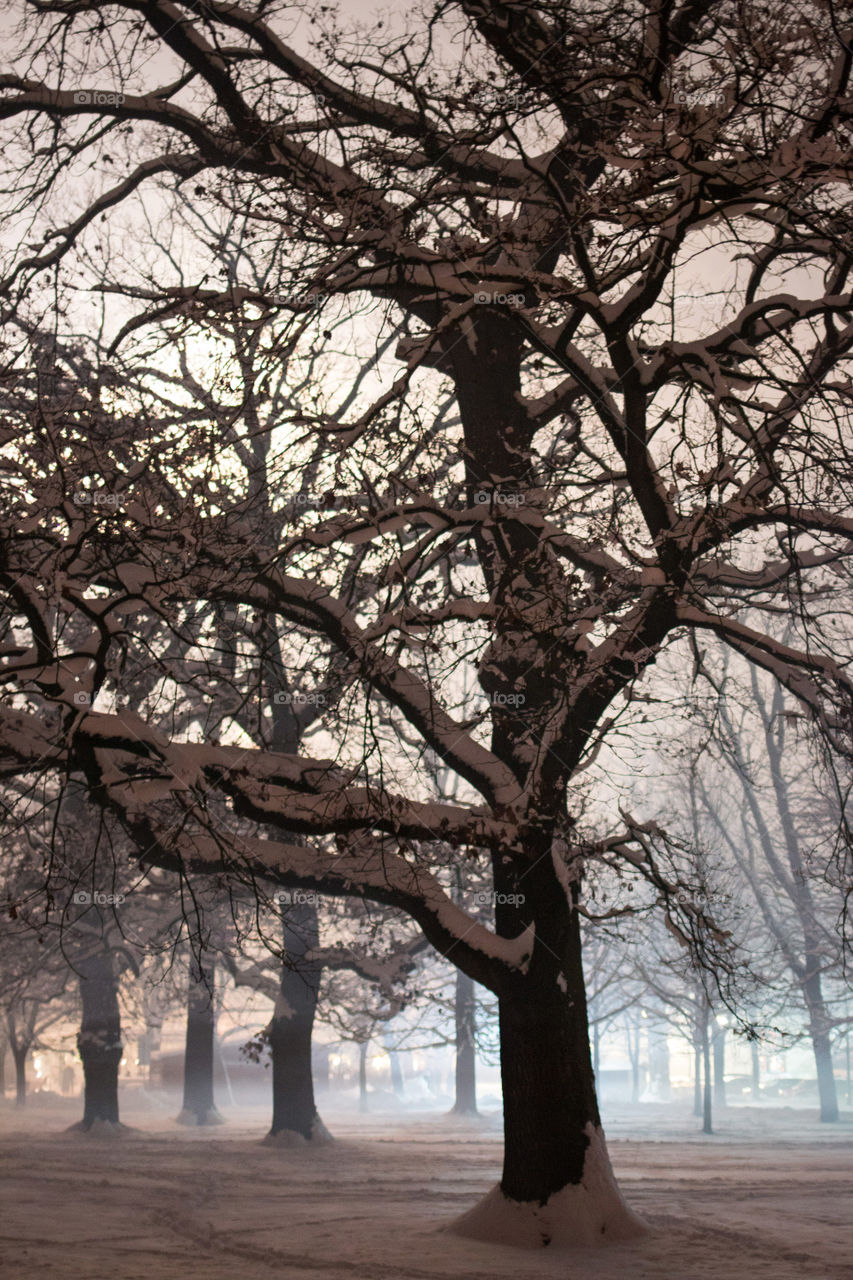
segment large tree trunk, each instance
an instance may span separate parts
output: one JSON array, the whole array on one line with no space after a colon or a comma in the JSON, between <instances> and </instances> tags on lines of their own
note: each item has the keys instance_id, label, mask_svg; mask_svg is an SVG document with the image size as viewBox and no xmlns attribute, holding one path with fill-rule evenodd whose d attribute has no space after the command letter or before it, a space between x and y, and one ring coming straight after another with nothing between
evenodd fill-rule
<instances>
[{"instance_id":1,"label":"large tree trunk","mask_svg":"<svg viewBox=\"0 0 853 1280\"><path fill-rule=\"evenodd\" d=\"M499 994L501 1057L505 1142L503 1176L500 1185L456 1223L456 1231L482 1239L532 1246L551 1243L589 1245L627 1238L644 1230L641 1220L626 1206L612 1174L598 1111L590 1052L578 912L567 905L565 892L543 860L529 868L523 884L537 927L534 949L526 974L512 975ZM504 935L512 928L499 922Z\"/></svg>"},{"instance_id":2,"label":"large tree trunk","mask_svg":"<svg viewBox=\"0 0 853 1280\"><path fill-rule=\"evenodd\" d=\"M566 725L559 752L545 748L523 853L503 846L491 852L497 935L507 939L529 938L531 954L526 963L503 973L496 984L499 1006L505 1148L502 1183L457 1223L456 1230L481 1239L534 1246L551 1243L587 1245L636 1235L644 1226L625 1204L613 1178L599 1117L590 1052L577 899L579 884L567 885L568 869L554 843L555 827L544 815L565 821L566 777L585 748L593 723L578 716ZM555 569L539 530L527 521L501 517L499 537L484 523L476 533L479 563L500 617L477 668L480 687L493 703L491 751L510 764L519 781L531 775L531 751L545 742L562 712L564 694L581 668L573 645L551 637L548 602L556 589ZM476 327L476 342L455 342L448 353L464 430L466 482L471 503L480 490L529 488L531 424L520 402L522 338L495 308L484 308ZM522 701L506 702L511 693L523 689Z\"/></svg>"},{"instance_id":3,"label":"large tree trunk","mask_svg":"<svg viewBox=\"0 0 853 1280\"><path fill-rule=\"evenodd\" d=\"M193 953L190 959L187 1004L183 1105L176 1122L186 1125L215 1125L225 1122L214 1104L214 1056L215 1010L214 996L215 966Z\"/></svg>"},{"instance_id":4,"label":"large tree trunk","mask_svg":"<svg viewBox=\"0 0 853 1280\"><path fill-rule=\"evenodd\" d=\"M78 1050L84 1073L84 1115L82 1121L71 1128L86 1131L100 1125L119 1126L118 1086L119 1068L122 1056L122 1044L117 980L112 957L107 950L99 950L77 962L82 1009L81 1027L77 1038Z\"/></svg>"},{"instance_id":5,"label":"large tree trunk","mask_svg":"<svg viewBox=\"0 0 853 1280\"><path fill-rule=\"evenodd\" d=\"M10 1046L15 1066L16 1086L15 1106L22 1107L26 1105L27 1093L26 1062L30 1047L29 1043L20 1045L13 1042Z\"/></svg>"},{"instance_id":6,"label":"large tree trunk","mask_svg":"<svg viewBox=\"0 0 853 1280\"><path fill-rule=\"evenodd\" d=\"M8 1045L8 1039L4 1036L0 1035L0 1104L5 1100L6 1082L6 1061Z\"/></svg>"},{"instance_id":7,"label":"large tree trunk","mask_svg":"<svg viewBox=\"0 0 853 1280\"><path fill-rule=\"evenodd\" d=\"M475 1043L476 1021L476 992L474 982L468 975L457 969L456 976L455 1009L456 1052L455 1067L455 1098L453 1113L461 1115L477 1116L476 1089L476 1054Z\"/></svg>"},{"instance_id":8,"label":"large tree trunk","mask_svg":"<svg viewBox=\"0 0 853 1280\"><path fill-rule=\"evenodd\" d=\"M285 957L281 970L279 998L268 1031L272 1062L273 1111L271 1128L264 1142L286 1144L295 1141L323 1142L331 1139L317 1112L312 1071L312 1036L322 969L305 960L306 953L318 946L319 930L316 907L309 903L295 903L287 907L282 924L282 932Z\"/></svg>"}]
</instances>

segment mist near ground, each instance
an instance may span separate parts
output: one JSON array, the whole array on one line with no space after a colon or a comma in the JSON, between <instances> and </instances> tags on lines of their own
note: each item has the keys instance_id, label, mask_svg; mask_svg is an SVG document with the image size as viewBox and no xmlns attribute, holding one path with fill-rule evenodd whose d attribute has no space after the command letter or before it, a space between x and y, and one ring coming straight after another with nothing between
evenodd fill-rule
<instances>
[{"instance_id":1,"label":"mist near ground","mask_svg":"<svg viewBox=\"0 0 853 1280\"><path fill-rule=\"evenodd\" d=\"M428 1108L371 1096L369 1113L359 1115L356 1095L320 1094L322 1114L336 1141L320 1148L263 1146L269 1111L264 1102L222 1107L227 1124L216 1128L181 1129L172 1121L179 1098L126 1090L121 1110L134 1131L121 1141L64 1132L79 1109L77 1099L35 1095L25 1117L8 1105L0 1109L3 1222L0 1259L10 1277L37 1275L48 1280L135 1280L154 1274L166 1280L231 1280L243 1272L258 1280L352 1280L353 1276L392 1280L542 1280L622 1280L626 1275L694 1280L843 1280L853 1251L853 1181L850 1170L851 1116L849 1109L838 1126L819 1126L814 1108L789 1105L731 1106L716 1115L714 1136L702 1135L688 1104L604 1102L604 1116L615 1172L655 1233L638 1243L572 1253L516 1250L462 1239L443 1230L462 1202L473 1201L497 1179L501 1161L501 1116L489 1109L478 1119L458 1119L438 1105Z\"/></svg>"}]
</instances>

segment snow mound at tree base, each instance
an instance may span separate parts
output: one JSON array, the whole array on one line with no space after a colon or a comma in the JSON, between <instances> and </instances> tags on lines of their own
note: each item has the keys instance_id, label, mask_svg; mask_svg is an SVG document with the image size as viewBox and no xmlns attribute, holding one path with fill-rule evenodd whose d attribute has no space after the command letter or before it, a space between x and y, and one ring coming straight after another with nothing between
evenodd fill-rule
<instances>
[{"instance_id":1,"label":"snow mound at tree base","mask_svg":"<svg viewBox=\"0 0 853 1280\"><path fill-rule=\"evenodd\" d=\"M132 1127L119 1122L104 1120L98 1120L88 1125L81 1121L70 1126L65 1130L65 1134L81 1134L85 1136L102 1138L104 1137L114 1139L134 1134L138 1131Z\"/></svg>"},{"instance_id":2,"label":"snow mound at tree base","mask_svg":"<svg viewBox=\"0 0 853 1280\"><path fill-rule=\"evenodd\" d=\"M602 1132L589 1125L588 1132L590 1143L586 1155L583 1178L579 1184L571 1184L554 1193L546 1202L512 1200L506 1196L500 1186L496 1186L471 1210L458 1219L449 1229L451 1233L491 1243L533 1248L554 1245L566 1247L588 1247L624 1241L647 1234L648 1228L641 1218L625 1203L613 1176Z\"/></svg>"},{"instance_id":3,"label":"snow mound at tree base","mask_svg":"<svg viewBox=\"0 0 853 1280\"><path fill-rule=\"evenodd\" d=\"M200 1115L193 1110L183 1109L175 1119L175 1123L189 1127L204 1126L214 1126L226 1123L225 1118L213 1107Z\"/></svg>"},{"instance_id":4,"label":"snow mound at tree base","mask_svg":"<svg viewBox=\"0 0 853 1280\"><path fill-rule=\"evenodd\" d=\"M454 1107L447 1112L442 1114L444 1119L452 1121L458 1121L475 1125L480 1125L489 1124L490 1120L477 1110L457 1109Z\"/></svg>"},{"instance_id":5,"label":"snow mound at tree base","mask_svg":"<svg viewBox=\"0 0 853 1280\"><path fill-rule=\"evenodd\" d=\"M334 1138L326 1128L321 1119L317 1117L313 1124L310 1138L306 1138L304 1134L296 1130L286 1129L281 1130L276 1133L268 1133L262 1140L261 1145L276 1147L287 1148L322 1145L334 1142Z\"/></svg>"}]
</instances>

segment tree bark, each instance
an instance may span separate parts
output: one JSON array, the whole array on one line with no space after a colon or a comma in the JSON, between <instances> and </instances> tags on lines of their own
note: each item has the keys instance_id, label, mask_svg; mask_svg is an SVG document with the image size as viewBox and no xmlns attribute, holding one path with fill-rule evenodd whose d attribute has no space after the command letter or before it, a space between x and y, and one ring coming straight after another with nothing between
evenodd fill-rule
<instances>
[{"instance_id":1,"label":"tree bark","mask_svg":"<svg viewBox=\"0 0 853 1280\"><path fill-rule=\"evenodd\" d=\"M190 959L188 987L184 1068L184 1087L182 1109L176 1122L187 1125L216 1125L224 1122L215 1105L214 1097L215 965L193 953Z\"/></svg>"},{"instance_id":2,"label":"tree bark","mask_svg":"<svg viewBox=\"0 0 853 1280\"><path fill-rule=\"evenodd\" d=\"M0 1104L5 1100L6 1084L6 1061L8 1045L8 1039L4 1036L0 1035Z\"/></svg>"},{"instance_id":3,"label":"tree bark","mask_svg":"<svg viewBox=\"0 0 853 1280\"><path fill-rule=\"evenodd\" d=\"M118 985L112 955L102 948L77 962L82 1009L81 1027L77 1039L78 1050L84 1073L84 1117L74 1128L88 1131L96 1124L119 1125L118 1076L122 1053L120 1014L118 1000Z\"/></svg>"},{"instance_id":4,"label":"tree bark","mask_svg":"<svg viewBox=\"0 0 853 1280\"><path fill-rule=\"evenodd\" d=\"M476 993L474 981L458 968L456 972L455 1015L456 1055L455 1060L455 1098L453 1114L473 1116L478 1115L476 1099L476 1054L475 1043L476 1021Z\"/></svg>"},{"instance_id":5,"label":"tree bark","mask_svg":"<svg viewBox=\"0 0 853 1280\"><path fill-rule=\"evenodd\" d=\"M295 903L287 907L282 923L282 934L285 959L281 969L279 998L268 1031L272 1063L273 1112L271 1128L265 1141L276 1142L299 1140L318 1142L331 1139L317 1111L312 1070L312 1037L322 968L306 960L306 954L319 945L319 927L316 907L309 903Z\"/></svg>"},{"instance_id":6,"label":"tree bark","mask_svg":"<svg viewBox=\"0 0 853 1280\"><path fill-rule=\"evenodd\" d=\"M527 868L523 887L536 923L535 943L526 973L512 974L499 993L500 1033L505 1145L501 1184L455 1225L458 1233L493 1241L496 1229L510 1233L514 1243L538 1247L549 1243L589 1245L638 1235L645 1227L623 1200L611 1172L596 1098L590 1050L578 914L544 858ZM496 868L496 887L502 891Z\"/></svg>"}]
</instances>

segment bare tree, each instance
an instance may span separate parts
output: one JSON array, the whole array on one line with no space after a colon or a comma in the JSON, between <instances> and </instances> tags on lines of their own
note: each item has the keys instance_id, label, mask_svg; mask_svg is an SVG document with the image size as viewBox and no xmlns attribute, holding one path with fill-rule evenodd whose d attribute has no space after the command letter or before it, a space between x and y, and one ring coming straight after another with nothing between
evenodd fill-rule
<instances>
[{"instance_id":1,"label":"bare tree","mask_svg":"<svg viewBox=\"0 0 853 1280\"><path fill-rule=\"evenodd\" d=\"M640 1230L609 1173L590 1061L579 927L581 876L598 860L647 878L685 940L708 923L703 910L678 901L679 871L664 875L653 828L622 819L597 842L579 837L576 777L604 740L630 719L632 690L663 649L690 632L712 632L796 696L836 752L850 753L846 638L810 606L814 587L842 594L851 552L849 394L851 228L838 197L849 185L849 40L831 5L808 3L793 32L787 11L718 4L456 2L414 15L397 41L365 33L359 48L331 33L303 52L288 43L278 5L113 4L104 18L87 3L21 0L24 30L0 83L12 204L4 285L12 324L53 310L57 326L83 322L79 308L63 317L37 273L84 271L94 286L122 292L102 318L120 352L152 322L203 326L224 312L281 313L278 341L295 359L328 358L271 434L284 473L315 495L272 546L210 443L198 416L189 435L176 430L185 391L171 414L131 376L123 396L101 381L72 388L67 359L55 354L50 411L30 413L10 457L14 480L2 518L6 613L0 746L4 768L32 779L50 769L82 772L94 798L120 814L149 861L268 876L283 886L371 898L411 915L434 947L499 998L505 1133L503 1181L458 1227L492 1239L496 1216L519 1242L601 1242ZM352 682L326 727L333 758L176 732L96 703L112 655L134 641L133 611L162 618L184 658L199 661L189 618L196 605L240 608L294 637L321 667L334 653ZM186 285L146 238L142 264L124 263L121 281L98 279L99 245L134 210L168 207L175 186L189 181L214 210L240 209L251 222L259 260L274 228L275 289L248 273L205 279L206 246L173 247L197 273ZM457 861L492 865L494 931L452 902L447 845ZM464 799L441 804L416 769L417 750L431 750L465 783ZM109 177L67 214L68 167L97 161ZM479 681L482 712L472 721L457 714L464 665ZM349 348L325 338L324 314L354 307ZM406 335L371 379L361 375L389 327ZM98 431L106 408L125 419L124 443ZM12 349L6 381L29 385ZM442 389L452 392L460 425L441 411ZM39 239L20 237L25 208ZM164 80L152 86L152 41Z\"/></svg>"},{"instance_id":2,"label":"bare tree","mask_svg":"<svg viewBox=\"0 0 853 1280\"><path fill-rule=\"evenodd\" d=\"M845 883L833 856L844 833L845 788L839 789L837 775L821 761L807 735L797 733L804 720L783 690L749 671L747 687L742 687L728 664L715 671L708 660L704 668L717 696L705 712L705 740L717 767L695 769L696 798L706 830L725 847L738 871L776 956L789 974L797 1003L803 1008L814 1053L822 1122L837 1122L839 1114L831 1047L832 1032L849 1025L849 1015L836 1006L846 989L842 977L844 961L838 930L844 909ZM737 800L732 804L732 774L736 780ZM829 993L834 982L838 989L835 1001Z\"/></svg>"}]
</instances>

